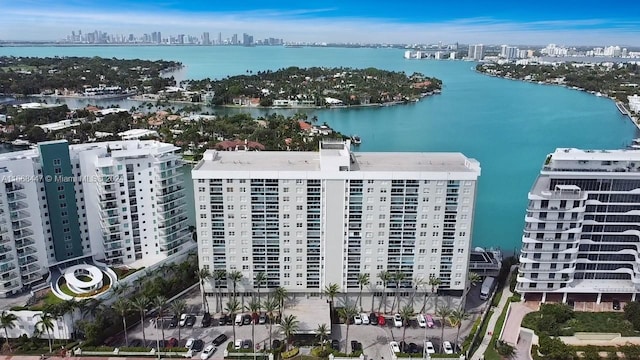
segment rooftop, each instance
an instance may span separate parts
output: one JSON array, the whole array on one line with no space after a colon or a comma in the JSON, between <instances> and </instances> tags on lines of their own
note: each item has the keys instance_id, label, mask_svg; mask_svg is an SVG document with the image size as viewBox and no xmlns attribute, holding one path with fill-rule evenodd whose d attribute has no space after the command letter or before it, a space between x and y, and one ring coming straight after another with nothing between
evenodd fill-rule
<instances>
[{"instance_id":1,"label":"rooftop","mask_svg":"<svg viewBox=\"0 0 640 360\"><path fill-rule=\"evenodd\" d=\"M619 150L586 150L571 148L564 148L566 149L558 148L552 155L552 160L565 161L577 161L581 160L594 161L622 161L627 160L640 162L640 150L629 150L625 149Z\"/></svg>"}]
</instances>

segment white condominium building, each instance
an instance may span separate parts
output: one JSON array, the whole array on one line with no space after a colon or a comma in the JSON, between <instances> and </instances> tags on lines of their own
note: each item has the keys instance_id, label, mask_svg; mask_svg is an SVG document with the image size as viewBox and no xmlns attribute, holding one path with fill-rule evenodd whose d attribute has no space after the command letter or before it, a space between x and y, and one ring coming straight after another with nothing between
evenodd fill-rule
<instances>
[{"instance_id":1,"label":"white condominium building","mask_svg":"<svg viewBox=\"0 0 640 360\"><path fill-rule=\"evenodd\" d=\"M529 202L526 214L519 273L516 290L524 294L527 299L546 301L610 301L615 299L623 301L634 299L640 283L640 274L637 257L640 244L640 151L622 150L594 150L558 149L547 157L540 174L528 195Z\"/></svg>"},{"instance_id":2,"label":"white condominium building","mask_svg":"<svg viewBox=\"0 0 640 360\"><path fill-rule=\"evenodd\" d=\"M463 290L466 282L473 224L477 179L480 174L480 163L459 153L352 153L348 142L322 142L318 152L223 152L208 150L193 172L200 267L211 270L240 271L244 278L238 285L238 291L254 289L253 278L260 272L266 273L268 281L260 287L274 288L281 286L291 292L318 294L330 283L338 284L342 292L359 292L358 274L370 274L371 287L365 287L365 292L383 292L382 281L376 276L382 271L405 274L400 288L411 288L415 278L440 277L443 290ZM208 293L214 292L214 285L212 281L204 287ZM394 289L396 285L392 280L387 287Z\"/></svg>"},{"instance_id":3,"label":"white condominium building","mask_svg":"<svg viewBox=\"0 0 640 360\"><path fill-rule=\"evenodd\" d=\"M187 224L186 203L180 170L179 147L154 141L122 141L74 145L69 146L65 140L40 143L35 149L0 154L0 298L44 284L50 280L49 268L61 269L71 264L97 260L113 265L125 264L150 265L178 251L191 237Z\"/></svg>"}]
</instances>

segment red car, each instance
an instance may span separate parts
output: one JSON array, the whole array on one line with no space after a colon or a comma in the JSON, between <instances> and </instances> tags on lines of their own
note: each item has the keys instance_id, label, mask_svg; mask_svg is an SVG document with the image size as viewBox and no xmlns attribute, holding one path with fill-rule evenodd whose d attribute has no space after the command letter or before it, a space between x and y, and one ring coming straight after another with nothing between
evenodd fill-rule
<instances>
[{"instance_id":1,"label":"red car","mask_svg":"<svg viewBox=\"0 0 640 360\"><path fill-rule=\"evenodd\" d=\"M382 315L379 315L378 318L378 325L384 326L386 322L385 319L386 318Z\"/></svg>"}]
</instances>

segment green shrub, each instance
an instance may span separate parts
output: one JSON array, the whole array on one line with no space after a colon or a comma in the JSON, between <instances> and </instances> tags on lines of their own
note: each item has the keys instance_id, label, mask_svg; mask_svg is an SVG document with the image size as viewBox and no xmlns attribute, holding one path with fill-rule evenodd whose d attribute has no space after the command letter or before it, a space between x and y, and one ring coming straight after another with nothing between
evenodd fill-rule
<instances>
[{"instance_id":1,"label":"green shrub","mask_svg":"<svg viewBox=\"0 0 640 360\"><path fill-rule=\"evenodd\" d=\"M520 302L521 300L521 295L518 293L516 293L510 297L510 302Z\"/></svg>"},{"instance_id":2,"label":"green shrub","mask_svg":"<svg viewBox=\"0 0 640 360\"><path fill-rule=\"evenodd\" d=\"M283 359L287 359L295 356L299 354L299 348L296 347L292 349L281 354L282 358Z\"/></svg>"},{"instance_id":3,"label":"green shrub","mask_svg":"<svg viewBox=\"0 0 640 360\"><path fill-rule=\"evenodd\" d=\"M469 334L465 339L462 345L463 352L467 353L466 352L471 344L471 342L473 339L475 333L477 332L482 320L482 317L479 317L474 323Z\"/></svg>"}]
</instances>

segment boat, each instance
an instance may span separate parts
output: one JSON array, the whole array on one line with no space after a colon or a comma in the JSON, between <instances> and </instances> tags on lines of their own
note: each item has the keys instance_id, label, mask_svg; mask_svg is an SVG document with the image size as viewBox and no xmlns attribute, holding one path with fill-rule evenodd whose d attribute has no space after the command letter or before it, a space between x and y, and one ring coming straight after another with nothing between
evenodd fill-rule
<instances>
[{"instance_id":1,"label":"boat","mask_svg":"<svg viewBox=\"0 0 640 360\"><path fill-rule=\"evenodd\" d=\"M302 48L303 46L299 44L284 44L283 46L286 48Z\"/></svg>"},{"instance_id":2,"label":"boat","mask_svg":"<svg viewBox=\"0 0 640 360\"><path fill-rule=\"evenodd\" d=\"M351 138L353 144L356 145L360 145L361 143L361 138L357 135L353 135Z\"/></svg>"},{"instance_id":3,"label":"boat","mask_svg":"<svg viewBox=\"0 0 640 360\"><path fill-rule=\"evenodd\" d=\"M634 138L636 139L632 139L632 141L630 145L627 147L630 149L639 150L640 148L640 138Z\"/></svg>"},{"instance_id":4,"label":"boat","mask_svg":"<svg viewBox=\"0 0 640 360\"><path fill-rule=\"evenodd\" d=\"M622 115L629 115L629 113L623 103L619 102L617 102L615 103L617 108Z\"/></svg>"},{"instance_id":5,"label":"boat","mask_svg":"<svg viewBox=\"0 0 640 360\"><path fill-rule=\"evenodd\" d=\"M17 147L28 147L32 145L28 140L21 139L17 139L11 142L11 144L12 146Z\"/></svg>"}]
</instances>

